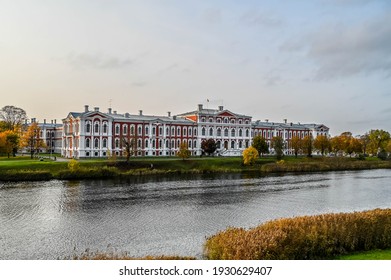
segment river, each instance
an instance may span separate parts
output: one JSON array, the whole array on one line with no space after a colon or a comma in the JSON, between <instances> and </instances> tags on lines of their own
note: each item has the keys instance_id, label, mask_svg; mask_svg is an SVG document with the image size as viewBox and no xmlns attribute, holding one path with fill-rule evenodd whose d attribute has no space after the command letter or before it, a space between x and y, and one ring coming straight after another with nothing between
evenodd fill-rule
<instances>
[{"instance_id":1,"label":"river","mask_svg":"<svg viewBox=\"0 0 391 280\"><path fill-rule=\"evenodd\" d=\"M328 172L322 173L271 175L264 176L245 174L198 175L163 177L159 176L122 180L53 181L39 182L0 183L0 259L64 259L88 250L93 251L110 251L127 252L133 256L139 257L147 255L174 255L202 257L202 248L205 238L231 226L248 228L275 218L335 212L348 212L391 207L391 170L366 170L362 171Z\"/></svg>"}]
</instances>

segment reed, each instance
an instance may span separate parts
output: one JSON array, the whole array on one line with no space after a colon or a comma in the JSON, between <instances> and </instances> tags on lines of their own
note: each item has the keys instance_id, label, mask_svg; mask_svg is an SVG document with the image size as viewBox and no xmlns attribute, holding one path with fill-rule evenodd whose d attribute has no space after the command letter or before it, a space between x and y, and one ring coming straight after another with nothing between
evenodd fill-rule
<instances>
[{"instance_id":1,"label":"reed","mask_svg":"<svg viewBox=\"0 0 391 280\"><path fill-rule=\"evenodd\" d=\"M230 228L207 239L204 246L205 258L210 259L228 259L233 260L242 259L246 260L261 259L295 260L320 259L331 259L352 252L391 248L391 209L377 209L369 211L346 213L317 215L275 220L247 230L242 228Z\"/></svg>"}]
</instances>

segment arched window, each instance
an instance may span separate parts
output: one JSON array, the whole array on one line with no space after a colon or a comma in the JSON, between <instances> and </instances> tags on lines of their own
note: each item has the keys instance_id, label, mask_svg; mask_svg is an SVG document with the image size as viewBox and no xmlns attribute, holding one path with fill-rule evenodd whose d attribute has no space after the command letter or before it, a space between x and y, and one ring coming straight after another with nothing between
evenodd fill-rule
<instances>
[{"instance_id":1,"label":"arched window","mask_svg":"<svg viewBox=\"0 0 391 280\"><path fill-rule=\"evenodd\" d=\"M242 137L243 136L242 129L239 129L239 137Z\"/></svg>"},{"instance_id":2,"label":"arched window","mask_svg":"<svg viewBox=\"0 0 391 280\"><path fill-rule=\"evenodd\" d=\"M198 129L194 128L194 136L197 136L197 130Z\"/></svg>"},{"instance_id":3,"label":"arched window","mask_svg":"<svg viewBox=\"0 0 391 280\"><path fill-rule=\"evenodd\" d=\"M233 141L231 141L231 149L234 149L235 147L235 142Z\"/></svg>"},{"instance_id":4,"label":"arched window","mask_svg":"<svg viewBox=\"0 0 391 280\"><path fill-rule=\"evenodd\" d=\"M117 124L115 127L115 134L118 135L120 134L120 126Z\"/></svg>"},{"instance_id":5,"label":"arched window","mask_svg":"<svg viewBox=\"0 0 391 280\"><path fill-rule=\"evenodd\" d=\"M99 139L97 138L95 138L94 143L94 147L95 149L99 148Z\"/></svg>"},{"instance_id":6,"label":"arched window","mask_svg":"<svg viewBox=\"0 0 391 280\"><path fill-rule=\"evenodd\" d=\"M145 148L148 148L149 144L149 141L147 140L145 140Z\"/></svg>"},{"instance_id":7,"label":"arched window","mask_svg":"<svg viewBox=\"0 0 391 280\"><path fill-rule=\"evenodd\" d=\"M249 131L250 130L246 129L246 137L249 137Z\"/></svg>"},{"instance_id":8,"label":"arched window","mask_svg":"<svg viewBox=\"0 0 391 280\"><path fill-rule=\"evenodd\" d=\"M181 142L178 138L177 143L177 149L178 147L179 149Z\"/></svg>"},{"instance_id":9,"label":"arched window","mask_svg":"<svg viewBox=\"0 0 391 280\"><path fill-rule=\"evenodd\" d=\"M197 143L195 139L193 145L193 148L196 148L197 147Z\"/></svg>"},{"instance_id":10,"label":"arched window","mask_svg":"<svg viewBox=\"0 0 391 280\"><path fill-rule=\"evenodd\" d=\"M242 141L239 141L239 147L241 150L242 146Z\"/></svg>"},{"instance_id":11,"label":"arched window","mask_svg":"<svg viewBox=\"0 0 391 280\"><path fill-rule=\"evenodd\" d=\"M206 130L203 126L202 131L202 136L205 136L206 134Z\"/></svg>"},{"instance_id":12,"label":"arched window","mask_svg":"<svg viewBox=\"0 0 391 280\"><path fill-rule=\"evenodd\" d=\"M123 125L123 133L125 136L128 132L128 126L127 125Z\"/></svg>"},{"instance_id":13,"label":"arched window","mask_svg":"<svg viewBox=\"0 0 391 280\"><path fill-rule=\"evenodd\" d=\"M137 147L140 148L141 148L142 144L141 139L138 139L137 143Z\"/></svg>"},{"instance_id":14,"label":"arched window","mask_svg":"<svg viewBox=\"0 0 391 280\"><path fill-rule=\"evenodd\" d=\"M224 136L227 137L228 137L228 133L229 134L227 127L224 131Z\"/></svg>"},{"instance_id":15,"label":"arched window","mask_svg":"<svg viewBox=\"0 0 391 280\"><path fill-rule=\"evenodd\" d=\"M220 137L221 135L221 128L218 128L217 131L217 136Z\"/></svg>"},{"instance_id":16,"label":"arched window","mask_svg":"<svg viewBox=\"0 0 391 280\"><path fill-rule=\"evenodd\" d=\"M181 134L181 129L179 126L177 129L177 136L180 136Z\"/></svg>"},{"instance_id":17,"label":"arched window","mask_svg":"<svg viewBox=\"0 0 391 280\"><path fill-rule=\"evenodd\" d=\"M213 128L210 128L209 131L209 136L213 136Z\"/></svg>"},{"instance_id":18,"label":"arched window","mask_svg":"<svg viewBox=\"0 0 391 280\"><path fill-rule=\"evenodd\" d=\"M149 127L147 126L145 126L145 134L148 135L149 135Z\"/></svg>"},{"instance_id":19,"label":"arched window","mask_svg":"<svg viewBox=\"0 0 391 280\"><path fill-rule=\"evenodd\" d=\"M191 126L188 130L189 134L188 132L189 136L192 136L192 130Z\"/></svg>"},{"instance_id":20,"label":"arched window","mask_svg":"<svg viewBox=\"0 0 391 280\"><path fill-rule=\"evenodd\" d=\"M171 136L175 136L175 129L173 126L171 129Z\"/></svg>"},{"instance_id":21,"label":"arched window","mask_svg":"<svg viewBox=\"0 0 391 280\"><path fill-rule=\"evenodd\" d=\"M192 148L192 142L190 141L188 142L189 148Z\"/></svg>"},{"instance_id":22,"label":"arched window","mask_svg":"<svg viewBox=\"0 0 391 280\"><path fill-rule=\"evenodd\" d=\"M138 135L142 135L142 127L140 124L138 127Z\"/></svg>"},{"instance_id":23,"label":"arched window","mask_svg":"<svg viewBox=\"0 0 391 280\"><path fill-rule=\"evenodd\" d=\"M134 125L133 124L130 128L130 134L133 135L134 135L135 129Z\"/></svg>"},{"instance_id":24,"label":"arched window","mask_svg":"<svg viewBox=\"0 0 391 280\"><path fill-rule=\"evenodd\" d=\"M209 122L212 123L213 122L213 118L209 118Z\"/></svg>"},{"instance_id":25,"label":"arched window","mask_svg":"<svg viewBox=\"0 0 391 280\"><path fill-rule=\"evenodd\" d=\"M108 126L107 123L104 123L103 126L103 133L107 133Z\"/></svg>"},{"instance_id":26,"label":"arched window","mask_svg":"<svg viewBox=\"0 0 391 280\"><path fill-rule=\"evenodd\" d=\"M187 129L185 126L183 129L183 136L187 136Z\"/></svg>"},{"instance_id":27,"label":"arched window","mask_svg":"<svg viewBox=\"0 0 391 280\"><path fill-rule=\"evenodd\" d=\"M90 140L88 137L86 140L86 148L90 148Z\"/></svg>"},{"instance_id":28,"label":"arched window","mask_svg":"<svg viewBox=\"0 0 391 280\"><path fill-rule=\"evenodd\" d=\"M103 139L103 148L107 148L107 139Z\"/></svg>"},{"instance_id":29,"label":"arched window","mask_svg":"<svg viewBox=\"0 0 391 280\"><path fill-rule=\"evenodd\" d=\"M94 133L99 133L99 123L95 123L94 126Z\"/></svg>"},{"instance_id":30,"label":"arched window","mask_svg":"<svg viewBox=\"0 0 391 280\"><path fill-rule=\"evenodd\" d=\"M171 142L171 147L169 147L174 149L175 147L175 142L173 139Z\"/></svg>"},{"instance_id":31,"label":"arched window","mask_svg":"<svg viewBox=\"0 0 391 280\"><path fill-rule=\"evenodd\" d=\"M167 126L166 131L166 136L169 136L169 128Z\"/></svg>"},{"instance_id":32,"label":"arched window","mask_svg":"<svg viewBox=\"0 0 391 280\"><path fill-rule=\"evenodd\" d=\"M86 132L89 133L91 132L91 124L88 122L86 125Z\"/></svg>"},{"instance_id":33,"label":"arched window","mask_svg":"<svg viewBox=\"0 0 391 280\"><path fill-rule=\"evenodd\" d=\"M154 139L152 142L152 148L156 148L156 141Z\"/></svg>"},{"instance_id":34,"label":"arched window","mask_svg":"<svg viewBox=\"0 0 391 280\"><path fill-rule=\"evenodd\" d=\"M224 118L224 123L228 123L228 118Z\"/></svg>"},{"instance_id":35,"label":"arched window","mask_svg":"<svg viewBox=\"0 0 391 280\"><path fill-rule=\"evenodd\" d=\"M231 132L231 137L235 137L236 133L235 129L232 129Z\"/></svg>"},{"instance_id":36,"label":"arched window","mask_svg":"<svg viewBox=\"0 0 391 280\"><path fill-rule=\"evenodd\" d=\"M115 147L118 148L119 148L120 144L119 146L119 139L116 139L115 142Z\"/></svg>"},{"instance_id":37,"label":"arched window","mask_svg":"<svg viewBox=\"0 0 391 280\"><path fill-rule=\"evenodd\" d=\"M152 128L152 134L155 135L156 135L156 128L154 125Z\"/></svg>"}]
</instances>

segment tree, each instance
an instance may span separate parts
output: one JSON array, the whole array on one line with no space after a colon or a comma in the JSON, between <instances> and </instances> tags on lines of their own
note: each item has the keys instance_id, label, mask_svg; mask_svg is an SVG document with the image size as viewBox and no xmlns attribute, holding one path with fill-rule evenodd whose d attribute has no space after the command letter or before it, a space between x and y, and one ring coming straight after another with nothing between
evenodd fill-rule
<instances>
[{"instance_id":1,"label":"tree","mask_svg":"<svg viewBox=\"0 0 391 280\"><path fill-rule=\"evenodd\" d=\"M369 133L366 133L360 137L361 147L362 145L362 151L364 155L367 153L367 147L369 146L370 142Z\"/></svg>"},{"instance_id":2,"label":"tree","mask_svg":"<svg viewBox=\"0 0 391 280\"><path fill-rule=\"evenodd\" d=\"M136 142L134 138L127 136L122 138L122 142L124 147L124 151L126 158L126 162L128 163L130 159L131 155L135 154L134 153L135 145Z\"/></svg>"},{"instance_id":3,"label":"tree","mask_svg":"<svg viewBox=\"0 0 391 280\"><path fill-rule=\"evenodd\" d=\"M307 157L312 157L313 141L313 139L311 135L308 135L303 138L303 149L306 153Z\"/></svg>"},{"instance_id":4,"label":"tree","mask_svg":"<svg viewBox=\"0 0 391 280\"><path fill-rule=\"evenodd\" d=\"M0 132L0 152L7 154L7 155L9 159L11 152L14 157L15 157L18 149L20 136L15 132L10 130L8 130L4 132Z\"/></svg>"},{"instance_id":5,"label":"tree","mask_svg":"<svg viewBox=\"0 0 391 280\"><path fill-rule=\"evenodd\" d=\"M259 156L259 154L256 148L252 146L251 146L247 148L243 151L243 164L246 165L252 165L255 163Z\"/></svg>"},{"instance_id":6,"label":"tree","mask_svg":"<svg viewBox=\"0 0 391 280\"><path fill-rule=\"evenodd\" d=\"M272 143L272 148L273 148L276 154L277 160L280 160L283 156L284 142L282 138L283 137L277 136L275 137L273 137L272 140L271 145Z\"/></svg>"},{"instance_id":7,"label":"tree","mask_svg":"<svg viewBox=\"0 0 391 280\"><path fill-rule=\"evenodd\" d=\"M313 145L315 149L321 152L321 153L323 157L324 153L330 149L330 142L327 136L322 135L318 135L315 140L314 139Z\"/></svg>"},{"instance_id":8,"label":"tree","mask_svg":"<svg viewBox=\"0 0 391 280\"><path fill-rule=\"evenodd\" d=\"M377 129L375 130L371 130L369 133L370 145L370 149L372 154L377 154L379 151L384 150L390 139L390 133L386 131Z\"/></svg>"},{"instance_id":9,"label":"tree","mask_svg":"<svg viewBox=\"0 0 391 280\"><path fill-rule=\"evenodd\" d=\"M26 112L22 109L14 106L11 106L7 105L9 106L4 106L0 111L0 120L3 120L5 124L5 129L8 130L15 130L23 124L23 123L27 118Z\"/></svg>"},{"instance_id":10,"label":"tree","mask_svg":"<svg viewBox=\"0 0 391 280\"><path fill-rule=\"evenodd\" d=\"M298 136L293 136L290 141L291 147L294 151L295 155L296 158L298 155L298 153L301 153L303 145L303 143L302 139Z\"/></svg>"},{"instance_id":11,"label":"tree","mask_svg":"<svg viewBox=\"0 0 391 280\"><path fill-rule=\"evenodd\" d=\"M201 149L206 153L209 155L213 154L216 151L217 147L216 142L212 139L206 139L208 140L203 140L201 144Z\"/></svg>"},{"instance_id":12,"label":"tree","mask_svg":"<svg viewBox=\"0 0 391 280\"><path fill-rule=\"evenodd\" d=\"M31 156L32 159L34 154L35 153L39 152L40 149L45 147L45 144L40 135L41 135L41 130L38 125L37 123L32 123L22 137L22 147L26 147L30 152Z\"/></svg>"},{"instance_id":13,"label":"tree","mask_svg":"<svg viewBox=\"0 0 391 280\"><path fill-rule=\"evenodd\" d=\"M359 153L361 152L363 148L362 149L362 144L360 140L356 138L352 137L349 142L349 146L348 144L346 152L351 156L352 153Z\"/></svg>"},{"instance_id":14,"label":"tree","mask_svg":"<svg viewBox=\"0 0 391 280\"><path fill-rule=\"evenodd\" d=\"M343 145L342 138L340 136L336 136L332 138L331 137L330 142L331 150L336 154L334 155L338 155L340 151L343 151Z\"/></svg>"},{"instance_id":15,"label":"tree","mask_svg":"<svg viewBox=\"0 0 391 280\"><path fill-rule=\"evenodd\" d=\"M183 142L182 142L179 148L179 151L177 153L178 157L182 158L184 160L190 157L191 153L189 149L188 150L188 146L187 143Z\"/></svg>"},{"instance_id":16,"label":"tree","mask_svg":"<svg viewBox=\"0 0 391 280\"><path fill-rule=\"evenodd\" d=\"M269 153L269 148L266 142L265 138L264 138L260 135L253 137L253 141L252 145L257 151L259 155L265 154Z\"/></svg>"}]
</instances>

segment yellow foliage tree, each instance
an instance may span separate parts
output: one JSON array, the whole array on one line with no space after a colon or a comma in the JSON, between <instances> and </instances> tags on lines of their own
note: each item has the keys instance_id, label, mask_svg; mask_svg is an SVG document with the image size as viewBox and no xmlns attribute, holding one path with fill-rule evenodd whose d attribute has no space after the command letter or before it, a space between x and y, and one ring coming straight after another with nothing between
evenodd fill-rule
<instances>
[{"instance_id":1,"label":"yellow foliage tree","mask_svg":"<svg viewBox=\"0 0 391 280\"><path fill-rule=\"evenodd\" d=\"M259 155L258 150L251 146L250 147L244 150L243 153L243 161L244 165L253 165L256 161L258 159Z\"/></svg>"},{"instance_id":2,"label":"yellow foliage tree","mask_svg":"<svg viewBox=\"0 0 391 280\"><path fill-rule=\"evenodd\" d=\"M45 148L46 145L41 137L41 130L37 123L32 123L22 137L22 147L26 147L30 152L31 156L32 159L35 152L36 154L41 148Z\"/></svg>"},{"instance_id":3,"label":"yellow foliage tree","mask_svg":"<svg viewBox=\"0 0 391 280\"><path fill-rule=\"evenodd\" d=\"M187 158L189 158L191 154L191 152L189 151L187 143L185 143L183 142L180 146L179 150L177 154L177 155L184 160Z\"/></svg>"}]
</instances>

